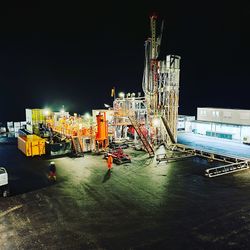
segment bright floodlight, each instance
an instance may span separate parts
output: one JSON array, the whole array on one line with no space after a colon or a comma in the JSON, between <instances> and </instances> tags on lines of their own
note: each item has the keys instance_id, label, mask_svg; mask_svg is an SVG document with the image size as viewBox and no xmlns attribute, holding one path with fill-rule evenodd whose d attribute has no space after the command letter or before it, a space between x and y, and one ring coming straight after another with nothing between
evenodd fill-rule
<instances>
[{"instance_id":1,"label":"bright floodlight","mask_svg":"<svg viewBox=\"0 0 250 250\"><path fill-rule=\"evenodd\" d=\"M109 108L111 106L109 105L104 103L104 107Z\"/></svg>"},{"instance_id":2,"label":"bright floodlight","mask_svg":"<svg viewBox=\"0 0 250 250\"><path fill-rule=\"evenodd\" d=\"M125 97L125 93L123 92L121 92L117 95L121 98L124 98Z\"/></svg>"},{"instance_id":3,"label":"bright floodlight","mask_svg":"<svg viewBox=\"0 0 250 250\"><path fill-rule=\"evenodd\" d=\"M45 108L43 112L45 116L49 116L51 111L49 110L51 109L46 108L46 110Z\"/></svg>"},{"instance_id":4,"label":"bright floodlight","mask_svg":"<svg viewBox=\"0 0 250 250\"><path fill-rule=\"evenodd\" d=\"M90 114L88 112L84 114L85 119L89 119L90 118Z\"/></svg>"},{"instance_id":5,"label":"bright floodlight","mask_svg":"<svg viewBox=\"0 0 250 250\"><path fill-rule=\"evenodd\" d=\"M160 119L158 118L154 118L153 121L153 126L155 127L159 127L160 125Z\"/></svg>"}]
</instances>

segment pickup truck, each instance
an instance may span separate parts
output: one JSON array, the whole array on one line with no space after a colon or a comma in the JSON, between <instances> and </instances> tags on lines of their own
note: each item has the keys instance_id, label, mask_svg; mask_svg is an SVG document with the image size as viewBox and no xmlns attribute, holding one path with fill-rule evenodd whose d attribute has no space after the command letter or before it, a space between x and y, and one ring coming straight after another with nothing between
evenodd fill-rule
<instances>
[{"instance_id":1,"label":"pickup truck","mask_svg":"<svg viewBox=\"0 0 250 250\"><path fill-rule=\"evenodd\" d=\"M0 193L3 197L7 197L9 194L8 176L8 174L5 168L1 167L0 168Z\"/></svg>"}]
</instances>

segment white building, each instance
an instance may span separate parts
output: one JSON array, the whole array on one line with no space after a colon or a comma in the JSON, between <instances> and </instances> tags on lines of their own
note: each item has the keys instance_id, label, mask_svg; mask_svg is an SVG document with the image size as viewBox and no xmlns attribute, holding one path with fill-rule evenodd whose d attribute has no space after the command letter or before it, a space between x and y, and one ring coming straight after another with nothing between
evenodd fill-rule
<instances>
[{"instance_id":1,"label":"white building","mask_svg":"<svg viewBox=\"0 0 250 250\"><path fill-rule=\"evenodd\" d=\"M178 115L178 117L177 130L180 131L191 132L192 130L192 122L195 121L195 116Z\"/></svg>"},{"instance_id":2,"label":"white building","mask_svg":"<svg viewBox=\"0 0 250 250\"><path fill-rule=\"evenodd\" d=\"M248 143L250 140L250 110L231 109L213 108L197 108L197 120L192 122L192 130L194 133L221 138L239 141Z\"/></svg>"}]
</instances>

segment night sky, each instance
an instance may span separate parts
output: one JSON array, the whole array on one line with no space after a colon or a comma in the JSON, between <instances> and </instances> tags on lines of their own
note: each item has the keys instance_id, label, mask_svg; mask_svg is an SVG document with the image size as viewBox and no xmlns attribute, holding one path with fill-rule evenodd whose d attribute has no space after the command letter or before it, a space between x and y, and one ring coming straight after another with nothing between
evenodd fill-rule
<instances>
[{"instance_id":1,"label":"night sky","mask_svg":"<svg viewBox=\"0 0 250 250\"><path fill-rule=\"evenodd\" d=\"M28 6L18 5L9 6L1 9L0 56L0 121L16 121L25 119L25 108L36 108L51 107L55 110L59 110L63 104L68 111L82 114L95 108L103 108L105 103L111 104L112 100L110 94L112 86L116 86L116 91L133 92L142 92L141 87L144 63L144 41L150 35L149 20L149 15L154 12L158 13L159 17L164 18L166 25L162 41L161 56L168 54L176 54L181 56L180 105L179 114L195 115L197 107L205 106L214 107L250 109L250 97L249 44L247 40L249 29L246 19L250 12L246 13L246 8L226 1L201 1L197 2L187 1L135 1L98 1L80 5L72 1L60 2L56 5L47 4L43 2Z\"/></svg>"}]
</instances>

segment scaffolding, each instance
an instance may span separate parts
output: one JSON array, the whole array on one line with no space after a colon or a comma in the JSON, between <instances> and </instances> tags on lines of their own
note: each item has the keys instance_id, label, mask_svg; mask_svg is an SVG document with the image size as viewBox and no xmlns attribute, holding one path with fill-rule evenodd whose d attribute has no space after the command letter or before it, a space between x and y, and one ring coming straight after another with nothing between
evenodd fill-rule
<instances>
[{"instance_id":1,"label":"scaffolding","mask_svg":"<svg viewBox=\"0 0 250 250\"><path fill-rule=\"evenodd\" d=\"M156 27L157 17L155 14L150 17L151 31L151 37L145 41L145 63L142 86L145 96L148 118L148 126L153 131L155 144L166 142L170 144L177 140L177 125L179 101L179 84L180 62L180 56L174 55L167 55L165 60L159 60L159 54L163 29L163 22L160 35L157 37ZM159 123L157 129L154 123L155 119L161 120L162 116L169 127L169 131L166 131L166 125ZM172 136L175 140L171 139Z\"/></svg>"}]
</instances>

